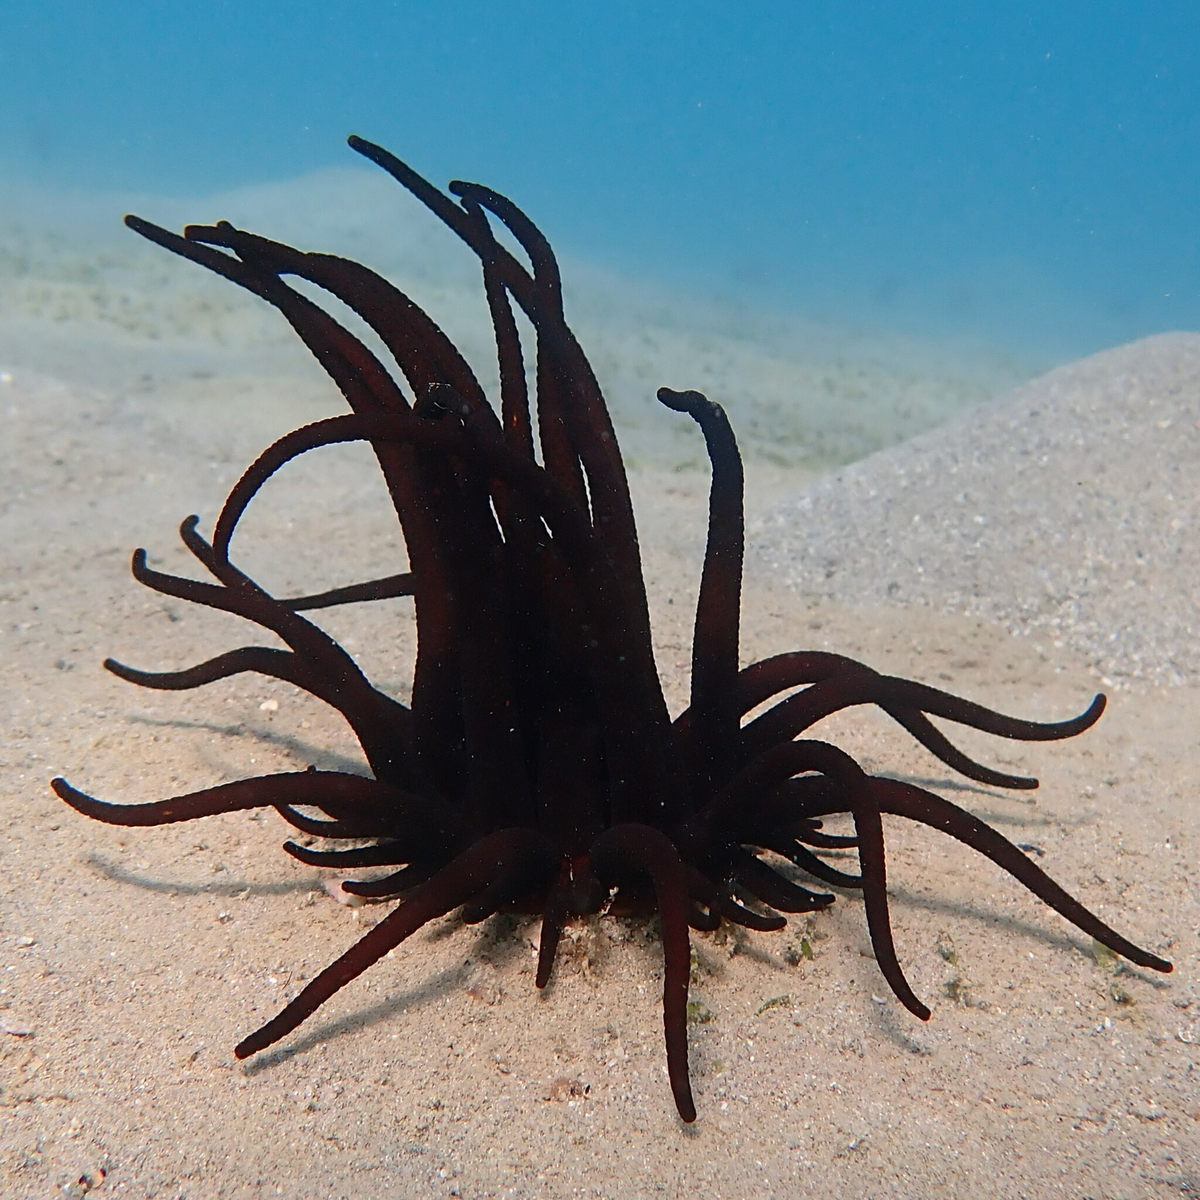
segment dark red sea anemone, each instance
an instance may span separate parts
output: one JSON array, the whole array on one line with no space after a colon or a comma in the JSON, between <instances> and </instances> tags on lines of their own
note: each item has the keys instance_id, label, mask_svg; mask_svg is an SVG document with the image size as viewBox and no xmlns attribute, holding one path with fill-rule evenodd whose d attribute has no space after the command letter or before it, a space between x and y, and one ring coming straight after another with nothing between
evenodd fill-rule
<instances>
[{"instance_id":1,"label":"dark red sea anemone","mask_svg":"<svg viewBox=\"0 0 1200 1200\"><path fill-rule=\"evenodd\" d=\"M155 825L268 805L305 834L360 843L352 849L283 848L305 864L343 869L394 867L384 877L343 884L355 895L398 901L391 913L307 985L285 1009L235 1048L242 1059L285 1037L341 988L429 921L458 908L470 923L507 908L542 914L537 986L548 983L564 923L596 912L659 914L665 963L663 1004L669 1079L681 1118L693 1121L686 1032L690 928L713 931L723 921L766 932L834 900L797 884L793 867L823 883L860 890L879 967L901 1003L922 1020L930 1013L906 983L890 930L882 813L940 828L993 860L1084 932L1139 965L1168 972L1171 964L1135 946L1083 907L994 829L942 797L907 782L868 775L837 746L803 736L819 720L850 705L876 704L941 760L970 779L997 787L1036 788L1037 780L1001 774L968 758L930 721L931 716L1016 740L1055 740L1083 732L1102 714L1102 695L1081 716L1051 725L1022 721L828 652L791 652L738 669L743 520L741 459L724 410L695 391L659 391L660 401L699 423L712 465L709 530L695 623L689 708L671 720L657 674L632 507L616 437L594 373L564 318L558 265L544 236L512 202L482 185L452 182L447 196L382 148L354 137L349 144L391 174L477 253L494 328L501 380L498 413L455 346L416 304L381 276L350 260L300 250L222 224L187 227L182 237L132 216L132 230L256 293L281 311L344 394L352 412L297 429L268 448L231 490L209 541L186 519L181 538L215 583L162 574L137 550L132 574L152 590L239 615L275 634L287 648L244 646L183 671L153 674L106 661L117 676L153 689L189 689L247 671L284 680L337 708L358 737L372 776L314 770L257 777L145 805L108 805L55 779L55 792L81 813L115 825ZM260 486L292 458L318 447L351 440L371 443L407 543L409 571L300 599L276 599L232 564L229 547L240 517ZM320 607L412 595L419 643L409 706L375 689L344 649L301 613ZM315 284L352 308L377 334L400 369L403 385L365 344L284 279L290 275ZM536 330L534 420L513 300ZM820 851L856 846L859 874L837 870ZM529 257L526 266L496 240L492 221L505 227ZM823 833L823 817L850 814L854 836Z\"/></svg>"}]
</instances>

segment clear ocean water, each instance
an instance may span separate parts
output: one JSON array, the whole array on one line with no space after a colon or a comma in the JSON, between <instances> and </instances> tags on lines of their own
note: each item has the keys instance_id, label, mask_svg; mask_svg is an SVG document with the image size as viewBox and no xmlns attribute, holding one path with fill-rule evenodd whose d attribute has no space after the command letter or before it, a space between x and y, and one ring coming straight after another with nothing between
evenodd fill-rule
<instances>
[{"instance_id":1,"label":"clear ocean water","mask_svg":"<svg viewBox=\"0 0 1200 1200\"><path fill-rule=\"evenodd\" d=\"M355 161L343 141L353 131L393 148L438 182L457 176L484 180L519 199L567 253L695 294L890 331L973 338L1038 360L1060 360L1158 330L1200 327L1200 6L1177 0L1058 0L1053 4L817 0L582 4L563 0L234 3L8 0L0 6L0 174L55 189L194 194L277 180Z\"/></svg>"}]
</instances>

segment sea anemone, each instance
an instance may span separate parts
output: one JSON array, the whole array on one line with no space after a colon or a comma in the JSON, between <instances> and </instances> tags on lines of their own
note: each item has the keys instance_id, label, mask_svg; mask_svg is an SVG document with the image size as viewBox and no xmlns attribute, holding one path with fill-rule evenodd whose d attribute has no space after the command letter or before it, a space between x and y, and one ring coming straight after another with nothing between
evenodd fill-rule
<instances>
[{"instance_id":1,"label":"sea anemone","mask_svg":"<svg viewBox=\"0 0 1200 1200\"><path fill-rule=\"evenodd\" d=\"M131 215L132 230L254 292L280 310L343 393L352 412L298 428L267 448L229 493L209 541L190 516L180 535L215 583L163 574L134 553L133 576L157 592L242 616L275 634L286 647L243 646L186 670L151 674L107 660L112 673L148 688L184 690L250 671L286 681L337 708L357 735L371 775L312 770L260 776L148 804L108 805L55 779L55 792L80 813L112 824L142 827L267 806L305 834L357 843L351 848L313 849L288 841L283 849L304 863L343 870L388 867L387 875L342 884L349 894L397 901L393 910L234 1051L242 1059L282 1039L346 984L429 921L458 909L468 924L505 909L542 914L536 985L548 983L565 923L594 913L658 914L664 955L663 1007L669 1080L680 1117L695 1120L686 1049L691 929L714 931L723 921L766 932L834 900L798 884L795 869L822 883L861 891L876 961L898 999L920 1019L930 1015L903 976L890 927L882 814L893 814L940 829L989 857L1085 933L1139 965L1168 972L1171 964L1131 944L1058 886L1018 848L969 812L913 783L869 775L841 748L803 735L822 718L851 705L876 704L942 761L970 779L996 787L1036 788L1037 780L1003 774L970 760L930 721L931 716L1016 740L1052 740L1080 734L1101 716L1103 695L1077 717L1050 725L1014 719L916 682L890 677L836 653L791 652L739 669L739 623L744 541L742 461L723 409L697 392L660 390L658 400L698 422L712 466L708 536L694 627L689 707L671 719L656 670L633 511L614 430L593 371L564 318L559 269L546 238L510 200L483 186L455 181L446 195L384 149L354 137L349 144L391 174L473 250L481 262L499 362L499 412L491 406L472 369L430 317L387 280L346 258L301 251L221 223L173 233ZM257 489L290 460L314 448L354 440L371 444L403 530L409 570L315 596L274 598L230 561L231 538ZM412 595L418 640L409 705L373 687L350 655L302 612L320 607ZM376 333L399 368L402 384L367 346L284 277L305 279L345 303ZM536 332L533 412L514 300ZM858 873L840 871L820 851L856 847ZM824 833L822 818L849 813L854 836ZM497 239L492 221L502 224L529 257L526 266Z\"/></svg>"}]
</instances>

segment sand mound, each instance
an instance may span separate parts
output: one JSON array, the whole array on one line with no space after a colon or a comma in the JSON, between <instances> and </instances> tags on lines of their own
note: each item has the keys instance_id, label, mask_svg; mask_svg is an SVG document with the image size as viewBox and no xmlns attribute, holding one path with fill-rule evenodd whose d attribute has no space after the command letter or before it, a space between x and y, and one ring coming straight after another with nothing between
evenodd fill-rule
<instances>
[{"instance_id":1,"label":"sand mound","mask_svg":"<svg viewBox=\"0 0 1200 1200\"><path fill-rule=\"evenodd\" d=\"M1171 684L1200 677L1200 581L1194 544L1200 520L1200 334L1166 334L1138 341L1050 372L982 411L856 463L766 516L752 534L759 564L806 594L851 604L925 605L999 622L1016 634L1037 634L1087 654L1096 672L1113 680L1136 678Z\"/></svg>"}]
</instances>

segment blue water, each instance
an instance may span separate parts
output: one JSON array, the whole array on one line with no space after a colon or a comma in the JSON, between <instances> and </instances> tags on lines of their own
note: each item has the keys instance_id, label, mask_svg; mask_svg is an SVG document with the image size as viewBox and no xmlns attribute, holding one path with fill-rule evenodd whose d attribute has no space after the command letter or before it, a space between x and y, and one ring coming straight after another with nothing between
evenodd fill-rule
<instances>
[{"instance_id":1,"label":"blue water","mask_svg":"<svg viewBox=\"0 0 1200 1200\"><path fill-rule=\"evenodd\" d=\"M873 4L830 0L571 3L566 0L232 3L9 0L0 7L0 168L9 176L63 187L194 192L287 177L352 158L342 139L352 130L391 147L439 182L457 175L486 181L515 196L565 250L675 286L888 329L977 337L993 344L1062 358L1165 328L1200 328L1200 5L1172 1L1062 0L1042 5L896 0Z\"/></svg>"}]
</instances>

